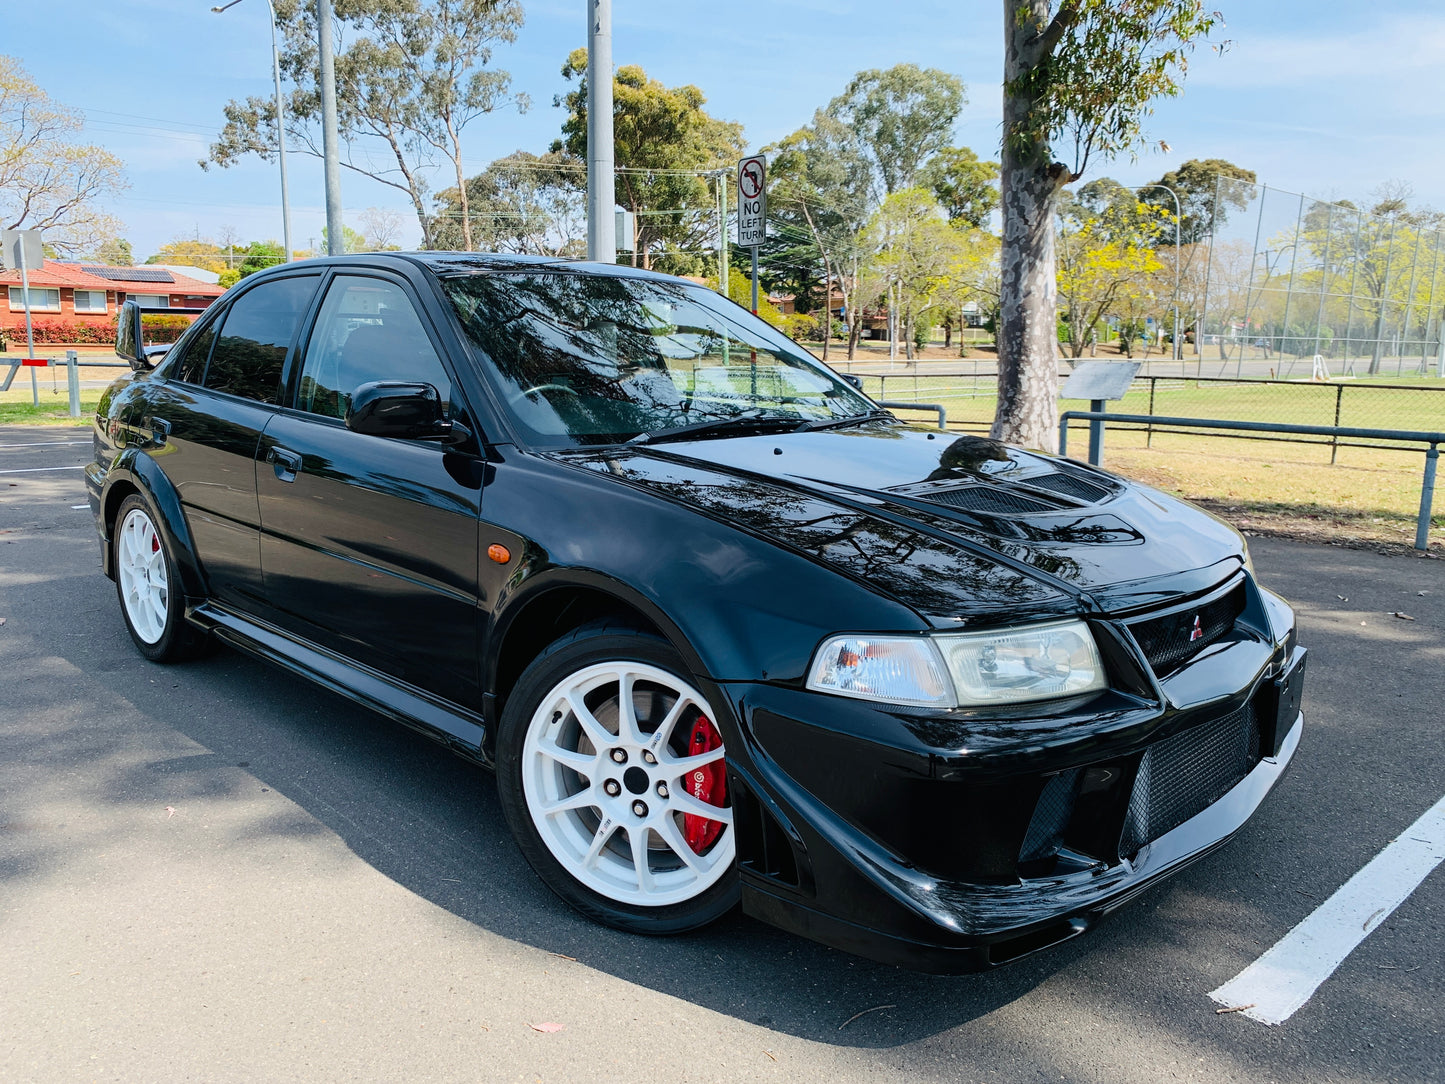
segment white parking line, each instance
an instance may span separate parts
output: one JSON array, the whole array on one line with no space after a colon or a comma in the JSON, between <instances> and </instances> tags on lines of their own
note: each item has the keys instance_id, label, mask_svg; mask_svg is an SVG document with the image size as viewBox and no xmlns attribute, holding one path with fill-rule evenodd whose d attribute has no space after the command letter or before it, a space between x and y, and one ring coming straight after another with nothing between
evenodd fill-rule
<instances>
[{"instance_id":1,"label":"white parking line","mask_svg":"<svg viewBox=\"0 0 1445 1084\"><path fill-rule=\"evenodd\" d=\"M0 444L0 450L11 450L38 447L82 445L93 443L89 440L83 440L81 441L66 441L40 442L21 444Z\"/></svg>"},{"instance_id":2,"label":"white parking line","mask_svg":"<svg viewBox=\"0 0 1445 1084\"><path fill-rule=\"evenodd\" d=\"M38 468L32 468L0 470L0 475L68 470L83 470L85 465L76 465L74 466L65 466Z\"/></svg>"},{"instance_id":3,"label":"white parking line","mask_svg":"<svg viewBox=\"0 0 1445 1084\"><path fill-rule=\"evenodd\" d=\"M1346 957L1404 901L1445 856L1445 798L1441 799L1326 901L1246 969L1208 995L1226 1007L1247 1006L1242 1014L1271 1026L1282 1023L1303 1006Z\"/></svg>"}]
</instances>

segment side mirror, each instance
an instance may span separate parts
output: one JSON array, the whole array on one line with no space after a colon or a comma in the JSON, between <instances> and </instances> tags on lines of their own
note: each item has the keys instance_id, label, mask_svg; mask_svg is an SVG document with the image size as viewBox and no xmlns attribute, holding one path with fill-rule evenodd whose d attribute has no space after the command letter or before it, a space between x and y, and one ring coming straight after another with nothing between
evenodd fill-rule
<instances>
[{"instance_id":1,"label":"side mirror","mask_svg":"<svg viewBox=\"0 0 1445 1084\"><path fill-rule=\"evenodd\" d=\"M849 384L854 388L861 391L863 388L863 382L861 377L851 374L839 374L845 382Z\"/></svg>"},{"instance_id":2,"label":"side mirror","mask_svg":"<svg viewBox=\"0 0 1445 1084\"><path fill-rule=\"evenodd\" d=\"M362 384L353 391L345 419L346 426L355 432L382 437L444 441L450 443L460 439L467 431L446 418L439 392L430 384L393 381L378 381Z\"/></svg>"},{"instance_id":3,"label":"side mirror","mask_svg":"<svg viewBox=\"0 0 1445 1084\"><path fill-rule=\"evenodd\" d=\"M143 342L142 315L140 305L132 300L127 300L122 306L117 318L115 353L129 363L132 369L139 372L149 371L155 364L148 358Z\"/></svg>"}]
</instances>

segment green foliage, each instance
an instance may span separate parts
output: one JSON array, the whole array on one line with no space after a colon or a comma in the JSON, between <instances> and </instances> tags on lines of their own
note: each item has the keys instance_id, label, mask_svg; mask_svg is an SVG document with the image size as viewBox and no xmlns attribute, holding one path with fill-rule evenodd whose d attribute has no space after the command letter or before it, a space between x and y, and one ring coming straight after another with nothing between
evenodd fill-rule
<instances>
[{"instance_id":1,"label":"green foliage","mask_svg":"<svg viewBox=\"0 0 1445 1084\"><path fill-rule=\"evenodd\" d=\"M617 202L637 214L637 246L634 260L644 266L680 270L684 261L668 252L710 247L716 228L713 191L705 178L686 172L722 169L732 165L744 150L741 125L712 118L703 108L706 98L698 87L691 85L669 88L649 77L639 65L626 65L617 69L613 82L615 163L620 171L616 186ZM561 73L577 85L554 103L567 110L560 139L553 144L553 152L565 151L576 160L585 161L587 134L587 50L578 48L569 55Z\"/></svg>"},{"instance_id":2,"label":"green foliage","mask_svg":"<svg viewBox=\"0 0 1445 1084\"><path fill-rule=\"evenodd\" d=\"M1081 177L1092 154L1107 158L1141 149L1146 140L1141 123L1156 98L1177 96L1190 53L1223 19L1198 0L1074 0L1026 0L1010 13L1016 36L1027 43L1021 74L1005 86L1005 93L1029 103L1021 116L1005 129L1004 138L1020 158L1032 158L1038 147L1060 142L1073 144L1073 177Z\"/></svg>"},{"instance_id":3,"label":"green foliage","mask_svg":"<svg viewBox=\"0 0 1445 1084\"><path fill-rule=\"evenodd\" d=\"M735 266L730 266L729 271L727 297L734 302L751 311L751 279ZM793 317L783 313L767 299L766 293L760 284L757 315L772 326L787 331L797 322ZM718 285L717 277L708 280L709 287L716 290Z\"/></svg>"},{"instance_id":4,"label":"green foliage","mask_svg":"<svg viewBox=\"0 0 1445 1084\"><path fill-rule=\"evenodd\" d=\"M364 253L372 250L367 238L360 232L343 224L343 252L349 254ZM329 236L327 228L323 227L321 232L322 236L322 251L329 251ZM284 248L280 248L278 253L284 256ZM250 274L250 270L244 273Z\"/></svg>"},{"instance_id":5,"label":"green foliage","mask_svg":"<svg viewBox=\"0 0 1445 1084\"><path fill-rule=\"evenodd\" d=\"M450 166L464 204L463 137L470 122L509 103L524 111L530 103L525 95L512 92L510 74L491 65L493 48L513 41L525 18L520 0L340 0L333 9L339 46L333 58L343 166L405 193L414 207L426 246L430 248L427 167L439 157ZM314 4L307 0L273 0L282 37L281 72L293 87L286 104L289 147L321 157L319 70ZM270 94L227 103L225 125L201 165L227 167L253 154L269 162L278 145L274 102Z\"/></svg>"},{"instance_id":6,"label":"green foliage","mask_svg":"<svg viewBox=\"0 0 1445 1084\"><path fill-rule=\"evenodd\" d=\"M477 250L578 258L586 254L586 162L559 150L540 156L520 150L491 163L485 171L467 180L473 240ZM434 243L441 249L462 248L461 203L457 189L450 188L437 195L432 230Z\"/></svg>"},{"instance_id":7,"label":"green foliage","mask_svg":"<svg viewBox=\"0 0 1445 1084\"><path fill-rule=\"evenodd\" d=\"M886 195L914 185L924 161L947 146L954 122L966 100L964 84L955 76L937 69L922 69L908 62L885 70L872 69L858 73L841 94L830 102L825 112L849 130L868 159Z\"/></svg>"},{"instance_id":8,"label":"green foliage","mask_svg":"<svg viewBox=\"0 0 1445 1084\"><path fill-rule=\"evenodd\" d=\"M999 163L981 160L969 147L952 147L942 149L924 165L920 177L921 184L931 190L952 221L977 228L986 228L992 214L999 202L998 181L1000 170Z\"/></svg>"},{"instance_id":9,"label":"green foliage","mask_svg":"<svg viewBox=\"0 0 1445 1084\"><path fill-rule=\"evenodd\" d=\"M1241 211L1247 208L1254 194L1255 173L1222 159L1191 159L1163 175L1155 184L1168 189L1178 196L1180 214L1180 244L1199 244L1227 224L1230 208ZM1175 203L1169 193L1157 187L1145 187L1139 191L1139 199L1144 203L1153 205L1172 216L1175 212ZM1164 235L1163 240L1172 241L1172 230Z\"/></svg>"},{"instance_id":10,"label":"green foliage","mask_svg":"<svg viewBox=\"0 0 1445 1084\"><path fill-rule=\"evenodd\" d=\"M96 263L114 266L129 267L134 265L134 256L131 244L127 239L112 237L101 242L86 259Z\"/></svg>"}]
</instances>

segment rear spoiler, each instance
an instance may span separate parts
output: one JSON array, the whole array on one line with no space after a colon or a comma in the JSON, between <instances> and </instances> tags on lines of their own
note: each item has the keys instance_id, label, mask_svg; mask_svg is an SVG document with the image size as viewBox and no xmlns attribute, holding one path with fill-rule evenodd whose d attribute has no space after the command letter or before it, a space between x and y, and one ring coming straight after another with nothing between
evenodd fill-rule
<instances>
[{"instance_id":1,"label":"rear spoiler","mask_svg":"<svg viewBox=\"0 0 1445 1084\"><path fill-rule=\"evenodd\" d=\"M183 315L196 316L208 310L204 307L198 308L154 306L142 306L131 299L123 303L117 321L115 353L129 363L132 369L138 372L148 371L154 368L155 363L168 352L169 346L146 348L143 341L143 315Z\"/></svg>"}]
</instances>

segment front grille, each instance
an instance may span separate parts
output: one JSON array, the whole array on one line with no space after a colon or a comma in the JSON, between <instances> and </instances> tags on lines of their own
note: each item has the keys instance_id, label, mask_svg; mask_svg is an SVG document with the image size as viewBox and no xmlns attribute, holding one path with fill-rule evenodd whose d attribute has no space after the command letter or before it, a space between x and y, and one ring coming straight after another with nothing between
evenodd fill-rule
<instances>
[{"instance_id":1,"label":"front grille","mask_svg":"<svg viewBox=\"0 0 1445 1084\"><path fill-rule=\"evenodd\" d=\"M1110 491L1102 485L1061 472L1058 472L1021 480L1028 485L1045 489L1087 503L1097 503L1107 497Z\"/></svg>"},{"instance_id":2,"label":"front grille","mask_svg":"<svg viewBox=\"0 0 1445 1084\"><path fill-rule=\"evenodd\" d=\"M1163 676L1221 638L1230 631L1245 605L1244 586L1242 582L1237 588L1197 609L1184 609L1161 617L1132 622L1128 626L1156 675Z\"/></svg>"},{"instance_id":3,"label":"front grille","mask_svg":"<svg viewBox=\"0 0 1445 1084\"><path fill-rule=\"evenodd\" d=\"M1198 814L1237 785L1260 760L1261 737L1253 705L1248 706L1215 721L1196 726L1153 745L1143 755L1128 808L1119 851L1127 856Z\"/></svg>"},{"instance_id":4,"label":"front grille","mask_svg":"<svg viewBox=\"0 0 1445 1084\"><path fill-rule=\"evenodd\" d=\"M919 496L929 501L975 512L997 514L1014 514L1040 512L1054 510L1052 506L1037 499L990 487L972 486L934 492Z\"/></svg>"}]
</instances>

